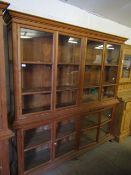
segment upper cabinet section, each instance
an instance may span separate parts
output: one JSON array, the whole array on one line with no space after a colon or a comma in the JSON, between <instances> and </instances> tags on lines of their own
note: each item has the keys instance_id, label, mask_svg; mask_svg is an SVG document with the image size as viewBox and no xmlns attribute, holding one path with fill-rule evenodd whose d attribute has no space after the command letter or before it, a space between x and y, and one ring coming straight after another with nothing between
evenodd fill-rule
<instances>
[{"instance_id":1,"label":"upper cabinet section","mask_svg":"<svg viewBox=\"0 0 131 175\"><path fill-rule=\"evenodd\" d=\"M8 24L8 31L10 62L14 75L12 83L14 87L14 98L15 114L17 121L23 117L36 116L42 116L43 113L48 114L51 112L55 112L70 107L79 107L85 103L96 103L109 98L115 98L119 63L121 46L126 39L121 37L111 35L62 23L25 14L9 10L8 13L4 14L5 20ZM15 20L8 21L13 18Z\"/></svg>"}]
</instances>

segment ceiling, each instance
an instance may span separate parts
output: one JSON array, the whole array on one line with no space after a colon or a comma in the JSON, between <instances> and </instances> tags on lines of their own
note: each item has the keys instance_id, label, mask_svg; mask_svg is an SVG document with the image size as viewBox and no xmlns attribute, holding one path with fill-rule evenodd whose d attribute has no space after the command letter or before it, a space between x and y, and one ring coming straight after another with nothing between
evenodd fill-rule
<instances>
[{"instance_id":1,"label":"ceiling","mask_svg":"<svg viewBox=\"0 0 131 175\"><path fill-rule=\"evenodd\" d=\"M131 27L131 0L59 0L61 1L78 7L89 12L98 16L104 17L119 23L125 25L129 27Z\"/></svg>"}]
</instances>

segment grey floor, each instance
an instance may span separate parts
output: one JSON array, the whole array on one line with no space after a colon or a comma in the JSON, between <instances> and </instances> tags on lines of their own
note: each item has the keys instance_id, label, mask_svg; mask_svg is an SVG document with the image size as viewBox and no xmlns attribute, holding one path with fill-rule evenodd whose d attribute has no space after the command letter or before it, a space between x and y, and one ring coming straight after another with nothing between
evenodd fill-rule
<instances>
[{"instance_id":1,"label":"grey floor","mask_svg":"<svg viewBox=\"0 0 131 175\"><path fill-rule=\"evenodd\" d=\"M39 175L131 175L131 137L128 137L123 143L109 142L104 143L106 144L101 145L94 149L89 151L85 154L81 156L80 156L78 160L71 160L63 164L52 170L49 170Z\"/></svg>"}]
</instances>

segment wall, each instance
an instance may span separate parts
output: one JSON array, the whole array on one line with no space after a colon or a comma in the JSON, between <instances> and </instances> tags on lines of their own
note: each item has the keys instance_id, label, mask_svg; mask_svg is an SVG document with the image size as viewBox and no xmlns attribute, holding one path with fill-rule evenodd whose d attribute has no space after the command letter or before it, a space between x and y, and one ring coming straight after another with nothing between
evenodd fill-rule
<instances>
[{"instance_id":1,"label":"wall","mask_svg":"<svg viewBox=\"0 0 131 175\"><path fill-rule=\"evenodd\" d=\"M79 26L92 29L99 31L129 38L127 42L125 43L130 44L131 44L131 28L125 26L112 21L89 13L85 11L73 6L62 2L58 0L6 0L6 1L11 3L10 7L9 8L14 10L23 12L51 19L63 22L68 23Z\"/></svg>"}]
</instances>

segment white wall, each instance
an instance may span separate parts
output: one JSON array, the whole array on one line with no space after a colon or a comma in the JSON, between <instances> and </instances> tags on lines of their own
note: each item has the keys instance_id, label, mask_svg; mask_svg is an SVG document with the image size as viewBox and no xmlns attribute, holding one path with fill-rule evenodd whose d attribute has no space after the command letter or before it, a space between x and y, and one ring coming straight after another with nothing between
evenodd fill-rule
<instances>
[{"instance_id":1,"label":"white wall","mask_svg":"<svg viewBox=\"0 0 131 175\"><path fill-rule=\"evenodd\" d=\"M63 22L68 23L79 26L92 29L99 31L129 38L129 40L125 43L130 44L131 44L131 28L125 26L112 21L89 13L85 11L73 6L62 2L58 0L6 0L6 1L11 3L10 7L9 8L14 10L23 12L51 19Z\"/></svg>"}]
</instances>

